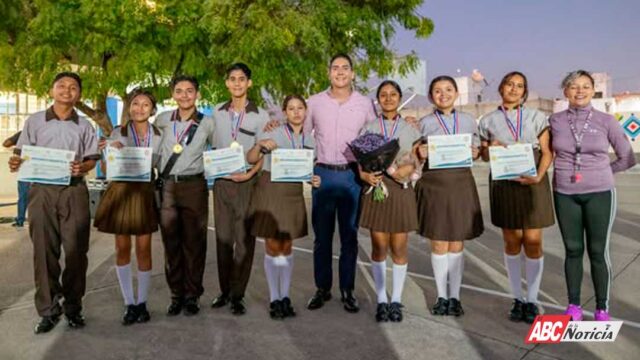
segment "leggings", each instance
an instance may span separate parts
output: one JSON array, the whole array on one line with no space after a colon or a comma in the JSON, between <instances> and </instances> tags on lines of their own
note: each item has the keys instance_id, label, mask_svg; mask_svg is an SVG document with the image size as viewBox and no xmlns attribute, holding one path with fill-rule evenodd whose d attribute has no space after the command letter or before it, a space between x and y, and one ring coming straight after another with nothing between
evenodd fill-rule
<instances>
[{"instance_id":1,"label":"leggings","mask_svg":"<svg viewBox=\"0 0 640 360\"><path fill-rule=\"evenodd\" d=\"M554 200L558 222L566 251L565 266L565 276L567 287L569 304L580 305L580 296L583 273L583 255L585 247L585 233L586 235L586 246L590 262L592 279L596 296L596 309L608 310L608 303L612 273L611 262L609 252L610 235L616 210L616 199L615 188L609 191L570 195L554 192Z\"/></svg>"}]
</instances>

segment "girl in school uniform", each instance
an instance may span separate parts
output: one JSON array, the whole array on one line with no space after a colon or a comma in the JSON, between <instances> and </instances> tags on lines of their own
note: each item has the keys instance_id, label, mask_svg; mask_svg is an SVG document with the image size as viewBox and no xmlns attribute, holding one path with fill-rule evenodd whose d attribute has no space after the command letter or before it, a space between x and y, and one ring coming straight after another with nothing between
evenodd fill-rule
<instances>
[{"instance_id":1,"label":"girl in school uniform","mask_svg":"<svg viewBox=\"0 0 640 360\"><path fill-rule=\"evenodd\" d=\"M514 71L505 75L498 87L503 104L496 110L482 117L479 127L482 144L482 156L485 161L489 160L489 146L506 146L518 143L532 143L537 169L537 177L523 176L516 180L490 180L490 193L491 217L493 225L501 228L505 245L504 260L514 301L508 317L513 321L524 321L531 324L539 312L537 305L539 289L543 270L542 229L554 225L554 218L550 188L547 171L552 161L547 117L541 112L524 106L528 96L527 80L524 74ZM521 248L524 248L525 272L527 287L526 301L522 296L521 279Z\"/></svg>"},{"instance_id":2,"label":"girl in school uniform","mask_svg":"<svg viewBox=\"0 0 640 360\"><path fill-rule=\"evenodd\" d=\"M419 234L431 240L431 260L438 293L438 298L431 310L433 315L448 315L459 316L464 313L460 300L460 292L463 270L463 241L474 239L482 234L484 227L476 185L471 169L466 167L446 169L429 169L428 160L423 169L422 176L416 185L418 208ZM448 76L439 76L431 81L429 91L429 98L435 106L434 112L421 119L422 135L426 138L436 135L445 135L468 134L471 138L471 150L473 161L479 157L480 142L476 120L469 114L460 112L453 107L459 94L455 80ZM427 157L426 151L421 151L419 155ZM449 286L447 293L447 279Z\"/></svg>"},{"instance_id":3,"label":"girl in school uniform","mask_svg":"<svg viewBox=\"0 0 640 360\"><path fill-rule=\"evenodd\" d=\"M372 271L375 282L378 303L375 317L378 322L390 321L399 322L403 320L401 297L407 270L407 250L408 232L416 230L417 222L415 193L411 181L411 177L417 167L417 143L421 136L420 132L412 125L405 121L398 112L402 93L400 86L394 81L386 80L379 85L376 96L383 111L377 120L367 124L362 132L382 134L386 139L399 139L400 150L393 165L384 173L368 173L360 170L360 178L369 185L375 186L381 182L387 187L389 195L381 203L373 200L373 192L363 193L361 199L360 227L370 229L372 244ZM391 249L393 286L391 300L389 304L386 289L386 260L389 247Z\"/></svg>"},{"instance_id":4,"label":"girl in school uniform","mask_svg":"<svg viewBox=\"0 0 640 360\"><path fill-rule=\"evenodd\" d=\"M116 270L125 305L125 311L122 321L123 325L129 325L138 322L146 322L151 318L146 306L148 290L150 283L152 263L151 254L151 236L158 228L158 211L155 202L153 182L127 182L113 181L108 186L96 211L94 225L101 232L115 234L116 250ZM149 170L153 177L153 170L159 159L160 131L148 121L156 113L156 98L150 93L143 90L134 90L129 97L128 122L122 126L115 128L107 141L101 143L101 147L110 146L117 148L128 147L144 147L152 150L152 166ZM130 259L131 255L132 236L135 236L135 251L138 265L137 278L138 282L137 299L134 297Z\"/></svg>"},{"instance_id":5,"label":"girl in school uniform","mask_svg":"<svg viewBox=\"0 0 640 360\"><path fill-rule=\"evenodd\" d=\"M313 136L305 136L303 129L307 106L303 97L296 95L291 95L284 98L283 109L287 119L287 123L259 135L257 144L247 153L247 161L254 164L264 157L263 170L258 180L252 197L249 214L253 221L251 232L252 236L265 238L265 251L264 266L270 294L270 316L275 320L296 315L289 296L289 291L293 267L292 243L294 239L305 237L308 233L307 216L302 183L271 182L271 151L277 149L315 149ZM313 187L320 187L320 176L313 175L311 183Z\"/></svg>"}]
</instances>

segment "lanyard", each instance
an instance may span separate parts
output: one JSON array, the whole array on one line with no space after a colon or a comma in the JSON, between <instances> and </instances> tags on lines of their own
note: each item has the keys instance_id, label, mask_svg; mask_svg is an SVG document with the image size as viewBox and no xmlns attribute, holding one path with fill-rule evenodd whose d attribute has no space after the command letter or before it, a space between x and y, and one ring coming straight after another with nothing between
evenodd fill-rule
<instances>
[{"instance_id":1,"label":"lanyard","mask_svg":"<svg viewBox=\"0 0 640 360\"><path fill-rule=\"evenodd\" d=\"M189 123L188 127L182 131L178 133L177 132L176 125L178 121L176 119L173 124L173 133L175 137L176 141L177 144L181 144L185 137L188 133L190 129L193 125L193 121L190 120Z\"/></svg>"},{"instance_id":2,"label":"lanyard","mask_svg":"<svg viewBox=\"0 0 640 360\"><path fill-rule=\"evenodd\" d=\"M568 120L571 131L575 141L575 156L574 171L580 170L581 166L582 141L585 133L588 129L590 125L590 121L593 113L591 110L586 117L584 126L583 126L582 130L578 133L576 126L577 118L577 114L575 117L575 122L571 115L568 116Z\"/></svg>"},{"instance_id":3,"label":"lanyard","mask_svg":"<svg viewBox=\"0 0 640 360\"><path fill-rule=\"evenodd\" d=\"M300 147L296 147L294 136L294 135L291 131L288 124L284 125L285 133L289 139L292 145L293 150L294 149L300 149L304 148L305 137L304 132L301 132L301 142Z\"/></svg>"},{"instance_id":4,"label":"lanyard","mask_svg":"<svg viewBox=\"0 0 640 360\"><path fill-rule=\"evenodd\" d=\"M398 113L393 119L394 123L392 128L391 131L391 135L388 135L384 122L382 114L378 119L379 119L379 124L381 129L381 133L383 134L385 140L388 140L394 137L396 132L397 132L398 126L400 122L399 120L400 116Z\"/></svg>"},{"instance_id":5,"label":"lanyard","mask_svg":"<svg viewBox=\"0 0 640 360\"><path fill-rule=\"evenodd\" d=\"M439 123L445 134L445 135L456 134L459 132L459 126L458 113L454 109L453 113L453 117L454 121L453 126L453 132L450 131L444 120L437 111L433 111Z\"/></svg>"},{"instance_id":6,"label":"lanyard","mask_svg":"<svg viewBox=\"0 0 640 360\"><path fill-rule=\"evenodd\" d=\"M133 136L135 147L141 147L141 146L140 143L139 137L135 128L135 126L133 126L133 122L129 124ZM152 125L148 124L148 129L147 134L145 137L143 141L144 145L143 147L150 147L151 143L151 126Z\"/></svg>"},{"instance_id":7,"label":"lanyard","mask_svg":"<svg viewBox=\"0 0 640 360\"><path fill-rule=\"evenodd\" d=\"M508 116L504 106L500 106L500 109L502 112L509 129L515 142L519 142L522 137L523 125L522 117L523 119L523 107L519 105L517 112L517 118L515 126Z\"/></svg>"},{"instance_id":8,"label":"lanyard","mask_svg":"<svg viewBox=\"0 0 640 360\"><path fill-rule=\"evenodd\" d=\"M245 115L245 111L244 110L238 114L233 111L229 111L229 116L232 123L232 127L231 134L233 140L235 141L237 138L239 130L243 121ZM236 117L236 113L238 117L238 120L234 127L233 125L234 121Z\"/></svg>"}]
</instances>

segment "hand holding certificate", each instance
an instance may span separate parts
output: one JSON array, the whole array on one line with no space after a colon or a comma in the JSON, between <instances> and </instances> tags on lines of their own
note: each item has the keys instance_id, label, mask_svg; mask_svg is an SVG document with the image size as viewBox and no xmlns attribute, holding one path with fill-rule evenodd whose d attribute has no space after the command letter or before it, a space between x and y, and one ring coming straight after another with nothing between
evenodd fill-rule
<instances>
[{"instance_id":1,"label":"hand holding certificate","mask_svg":"<svg viewBox=\"0 0 640 360\"><path fill-rule=\"evenodd\" d=\"M236 147L222 148L224 149L206 151L203 153L203 157L205 176L208 179L214 179L228 176L232 174L245 172L245 154L242 146L234 146Z\"/></svg>"},{"instance_id":2,"label":"hand holding certificate","mask_svg":"<svg viewBox=\"0 0 640 360\"><path fill-rule=\"evenodd\" d=\"M489 147L491 174L493 180L511 180L520 178L522 176L538 176L533 154L533 149L531 144L514 144L507 147L499 146L493 146Z\"/></svg>"},{"instance_id":3,"label":"hand holding certificate","mask_svg":"<svg viewBox=\"0 0 640 360\"><path fill-rule=\"evenodd\" d=\"M271 152L271 181L276 182L304 182L311 181L313 176L313 163L314 155L313 150L293 149L277 149Z\"/></svg>"},{"instance_id":4,"label":"hand holding certificate","mask_svg":"<svg viewBox=\"0 0 640 360\"><path fill-rule=\"evenodd\" d=\"M453 135L436 135L428 136L428 149L429 169L441 169L454 168L471 167L473 163L473 159L471 145L471 140L472 136L469 134L457 134Z\"/></svg>"},{"instance_id":5,"label":"hand holding certificate","mask_svg":"<svg viewBox=\"0 0 640 360\"><path fill-rule=\"evenodd\" d=\"M112 147L107 147L106 151L107 159L106 165L107 175L107 180L114 181L139 182L151 182L152 158L152 149L149 147L123 147L119 149Z\"/></svg>"},{"instance_id":6,"label":"hand holding certificate","mask_svg":"<svg viewBox=\"0 0 640 360\"><path fill-rule=\"evenodd\" d=\"M19 181L47 184L56 185L69 185L71 178L71 163L75 157L75 152L73 151L55 149L43 147L24 145L21 152L22 163L19 168L18 177Z\"/></svg>"}]
</instances>

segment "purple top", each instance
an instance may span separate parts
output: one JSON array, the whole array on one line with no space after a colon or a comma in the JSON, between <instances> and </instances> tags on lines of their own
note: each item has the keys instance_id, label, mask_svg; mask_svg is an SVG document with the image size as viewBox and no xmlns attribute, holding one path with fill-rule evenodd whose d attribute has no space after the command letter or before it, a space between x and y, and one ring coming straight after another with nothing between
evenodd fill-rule
<instances>
[{"instance_id":1,"label":"purple top","mask_svg":"<svg viewBox=\"0 0 640 360\"><path fill-rule=\"evenodd\" d=\"M623 171L635 165L635 157L630 144L621 127L613 116L599 111L590 106L582 108L573 108L553 114L549 119L552 141L552 148L555 153L553 184L555 191L565 194L579 194L606 191L614 188L614 173ZM576 130L580 133L590 112L592 112L589 128L585 132L582 140L581 165L580 173L582 177L581 181L575 183L571 181L574 171L574 165L576 149L576 142L570 127L569 118L573 119ZM609 146L613 147L617 158L611 163L609 156Z\"/></svg>"}]
</instances>

